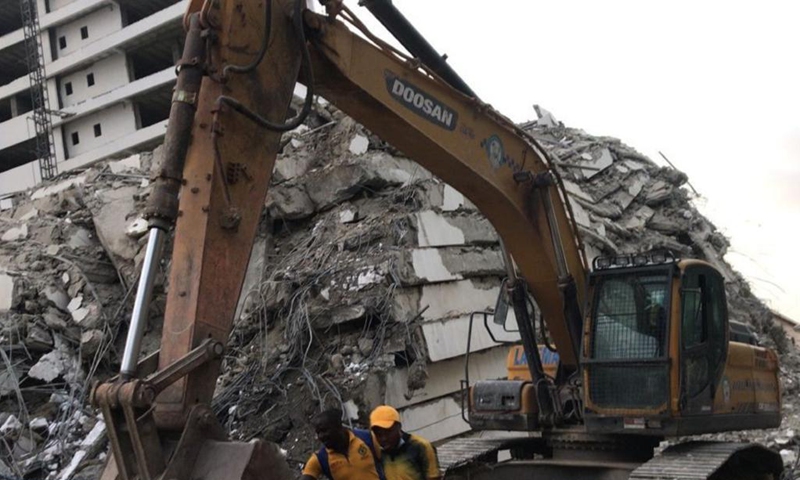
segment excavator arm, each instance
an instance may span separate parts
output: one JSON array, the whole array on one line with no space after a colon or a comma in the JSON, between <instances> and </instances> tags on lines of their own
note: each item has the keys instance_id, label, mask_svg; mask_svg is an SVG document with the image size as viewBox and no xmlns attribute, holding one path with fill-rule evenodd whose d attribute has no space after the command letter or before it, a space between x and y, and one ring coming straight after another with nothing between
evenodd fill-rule
<instances>
[{"instance_id":1,"label":"excavator arm","mask_svg":"<svg viewBox=\"0 0 800 480\"><path fill-rule=\"evenodd\" d=\"M197 473L194 462L214 457L212 445L222 439L221 431L209 409L221 363L221 350L229 335L249 256L280 142L281 133L299 125L313 95L319 94L468 197L494 226L515 265L508 265L518 296L531 293L545 318L565 371L574 372L578 367L586 264L561 180L541 147L514 124L475 97L453 87L426 66L365 33L369 40L353 33L342 21L306 10L300 0L263 1L192 1L186 16L187 35L165 141L163 163L156 175L146 214L150 223L149 243L120 376L94 389L93 400L104 411L115 461L106 470L104 478L147 479L163 475L180 480ZM161 347L158 356L139 363L138 352L154 276L166 234L174 225L174 241ZM239 478L255 468L257 447L242 455L222 454L228 463L242 460L219 478ZM285 120L297 81L306 85L308 93L300 119ZM527 351L538 354L525 300L517 310L518 322L531 325L522 331ZM360 28L357 18L339 2L330 2L329 10ZM437 259L421 256L414 261L434 263Z\"/></svg>"}]
</instances>

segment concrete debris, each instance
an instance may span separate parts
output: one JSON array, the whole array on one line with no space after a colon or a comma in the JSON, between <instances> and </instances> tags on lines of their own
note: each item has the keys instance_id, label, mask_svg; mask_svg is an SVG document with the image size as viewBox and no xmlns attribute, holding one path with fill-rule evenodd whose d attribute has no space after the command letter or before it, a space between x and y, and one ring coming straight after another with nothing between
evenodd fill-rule
<instances>
[{"instance_id":1,"label":"concrete debris","mask_svg":"<svg viewBox=\"0 0 800 480\"><path fill-rule=\"evenodd\" d=\"M406 426L436 442L468 430L460 415L460 383L471 312L493 309L505 270L494 228L466 197L333 108L319 103L305 126L285 134L283 151L279 154L235 322L212 407L237 440L263 437L280 443L291 459L301 459L318 447L308 419L323 406L343 407L355 426L364 424L373 405L386 402L401 408ZM30 452L14 466L25 475L44 464L47 480L89 478L107 446L104 424L82 400L91 381L115 375L132 300L128 290L136 283L148 226L141 213L151 188L145 180L160 161L161 148L116 162L104 162L15 198L15 207L0 213L0 340L15 354L13 368L0 373L0 396L13 407L19 389L31 416L0 417L19 452ZM537 120L520 125L548 152L563 180L588 256L666 249L712 262L725 276L731 318L749 324L763 342L781 351L785 426L778 432L746 432L742 437L762 441L788 459L799 444L800 419L791 399L800 395L800 363L767 308L751 294L747 282L724 261L729 240L694 208L683 172L661 167L618 140L566 127L540 107ZM506 348L496 346L482 327L473 329L470 378L496 378L505 375ZM144 353L158 348L168 263L157 279ZM512 341L518 338L498 327L495 335ZM43 438L59 438L58 448Z\"/></svg>"},{"instance_id":2,"label":"concrete debris","mask_svg":"<svg viewBox=\"0 0 800 480\"><path fill-rule=\"evenodd\" d=\"M38 362L31 367L28 373L29 377L41 380L48 383L63 375L68 371L70 359L60 351L52 351L41 357Z\"/></svg>"},{"instance_id":3,"label":"concrete debris","mask_svg":"<svg viewBox=\"0 0 800 480\"><path fill-rule=\"evenodd\" d=\"M367 152L368 147L369 143L367 137L363 135L358 134L354 136L349 145L349 151L355 155L360 155Z\"/></svg>"},{"instance_id":4,"label":"concrete debris","mask_svg":"<svg viewBox=\"0 0 800 480\"><path fill-rule=\"evenodd\" d=\"M19 433L23 427L23 424L13 415L9 415L2 425L0 427L0 434L6 437L11 437Z\"/></svg>"},{"instance_id":5,"label":"concrete debris","mask_svg":"<svg viewBox=\"0 0 800 480\"><path fill-rule=\"evenodd\" d=\"M12 307L16 304L15 295L15 284L16 286L15 278L10 275L4 273L0 273L0 313L5 313L12 309Z\"/></svg>"},{"instance_id":6,"label":"concrete debris","mask_svg":"<svg viewBox=\"0 0 800 480\"><path fill-rule=\"evenodd\" d=\"M137 239L143 236L147 233L148 229L148 223L143 217L138 217L132 222L128 226L125 231L126 235L133 239Z\"/></svg>"},{"instance_id":7,"label":"concrete debris","mask_svg":"<svg viewBox=\"0 0 800 480\"><path fill-rule=\"evenodd\" d=\"M9 229L4 233L0 239L5 242L11 242L24 239L28 237L28 228L27 224L22 224L21 226Z\"/></svg>"}]
</instances>

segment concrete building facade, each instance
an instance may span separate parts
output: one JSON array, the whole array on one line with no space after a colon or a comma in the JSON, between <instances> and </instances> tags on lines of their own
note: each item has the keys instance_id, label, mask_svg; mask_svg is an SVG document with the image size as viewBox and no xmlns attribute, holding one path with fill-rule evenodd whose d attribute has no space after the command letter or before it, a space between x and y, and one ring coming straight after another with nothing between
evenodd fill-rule
<instances>
[{"instance_id":1,"label":"concrete building facade","mask_svg":"<svg viewBox=\"0 0 800 480\"><path fill-rule=\"evenodd\" d=\"M163 140L169 113L171 93L175 80L174 66L181 53L183 42L182 19L188 0L36 0L50 105L56 167L59 172L83 166L104 158L123 156L136 151L153 148ZM36 133L32 119L32 105L20 0L0 0L0 196L33 186L41 180L35 146Z\"/></svg>"}]
</instances>

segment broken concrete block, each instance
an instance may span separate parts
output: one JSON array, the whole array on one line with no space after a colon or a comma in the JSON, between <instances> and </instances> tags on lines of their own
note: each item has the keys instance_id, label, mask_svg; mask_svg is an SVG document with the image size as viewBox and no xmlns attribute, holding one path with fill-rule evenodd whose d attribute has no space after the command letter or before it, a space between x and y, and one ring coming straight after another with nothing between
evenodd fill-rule
<instances>
[{"instance_id":1,"label":"broken concrete block","mask_svg":"<svg viewBox=\"0 0 800 480\"><path fill-rule=\"evenodd\" d=\"M4 397L16 391L19 387L18 383L21 373L18 369L14 368L9 369L3 369L0 373L0 398ZM0 419L0 423L5 420Z\"/></svg>"},{"instance_id":2,"label":"broken concrete block","mask_svg":"<svg viewBox=\"0 0 800 480\"><path fill-rule=\"evenodd\" d=\"M579 198L576 198L576 203L578 203L585 208L585 209L602 217L613 219L619 218L622 214L622 210L619 206L609 203L590 203L583 201Z\"/></svg>"},{"instance_id":3,"label":"broken concrete block","mask_svg":"<svg viewBox=\"0 0 800 480\"><path fill-rule=\"evenodd\" d=\"M73 313L81 307L83 303L83 296L77 296L70 301L67 306L66 309L69 313Z\"/></svg>"},{"instance_id":4,"label":"broken concrete block","mask_svg":"<svg viewBox=\"0 0 800 480\"><path fill-rule=\"evenodd\" d=\"M462 194L452 187L444 183L443 190L443 196L441 204L441 210L446 212L451 211L455 211L465 205L466 199Z\"/></svg>"},{"instance_id":5,"label":"broken concrete block","mask_svg":"<svg viewBox=\"0 0 800 480\"><path fill-rule=\"evenodd\" d=\"M410 278L410 283L436 282L456 280L463 278L460 275L453 273L445 266L439 249L433 248L427 249L414 249L412 252L412 270L411 275L420 281L415 281Z\"/></svg>"},{"instance_id":6,"label":"broken concrete block","mask_svg":"<svg viewBox=\"0 0 800 480\"><path fill-rule=\"evenodd\" d=\"M33 204L27 203L21 205L15 212L12 218L17 221L21 222L25 222L30 219L34 218L38 216L39 212Z\"/></svg>"},{"instance_id":7,"label":"broken concrete block","mask_svg":"<svg viewBox=\"0 0 800 480\"><path fill-rule=\"evenodd\" d=\"M585 178L590 179L604 170L613 164L613 156L608 148L601 148L590 152L586 152L581 155L581 162L577 163L579 167L587 167L580 171L582 171Z\"/></svg>"},{"instance_id":8,"label":"broken concrete block","mask_svg":"<svg viewBox=\"0 0 800 480\"><path fill-rule=\"evenodd\" d=\"M344 356L338 353L336 353L330 356L329 361L330 367L333 372L342 372L344 369Z\"/></svg>"},{"instance_id":9,"label":"broken concrete block","mask_svg":"<svg viewBox=\"0 0 800 480\"><path fill-rule=\"evenodd\" d=\"M46 312L45 312L42 318L46 326L52 330L61 331L67 327L67 324L60 312L55 309L51 308Z\"/></svg>"},{"instance_id":10,"label":"broken concrete block","mask_svg":"<svg viewBox=\"0 0 800 480\"><path fill-rule=\"evenodd\" d=\"M0 427L0 434L5 438L10 438L14 437L19 434L23 427L23 425L12 413L5 421Z\"/></svg>"},{"instance_id":11,"label":"broken concrete block","mask_svg":"<svg viewBox=\"0 0 800 480\"><path fill-rule=\"evenodd\" d=\"M136 210L134 196L140 190L136 187L125 187L101 192L97 195L103 204L93 215L93 220L99 240L113 261L117 264L120 260L133 261L139 249L139 245L126 234L126 229L128 225L128 219Z\"/></svg>"},{"instance_id":12,"label":"broken concrete block","mask_svg":"<svg viewBox=\"0 0 800 480\"><path fill-rule=\"evenodd\" d=\"M673 187L660 180L654 183L650 188L645 197L645 203L649 206L653 207L661 204L668 200L672 197Z\"/></svg>"},{"instance_id":13,"label":"broken concrete block","mask_svg":"<svg viewBox=\"0 0 800 480\"><path fill-rule=\"evenodd\" d=\"M425 321L422 325L422 330L430 361L435 362L464 355L467 349L467 343L469 331L469 314L457 317L440 320ZM488 349L497 345L482 325L474 325L470 348L472 352L476 352ZM519 334L505 332L502 326L489 323L489 327L497 340L513 342L519 340ZM508 321L505 327L509 330L516 330L516 322Z\"/></svg>"},{"instance_id":14,"label":"broken concrete block","mask_svg":"<svg viewBox=\"0 0 800 480\"><path fill-rule=\"evenodd\" d=\"M461 418L461 405L452 398L446 397L431 402L403 409L401 415L404 430L411 431L432 442L455 436L470 430L470 426Z\"/></svg>"},{"instance_id":15,"label":"broken concrete block","mask_svg":"<svg viewBox=\"0 0 800 480\"><path fill-rule=\"evenodd\" d=\"M125 172L136 171L141 170L141 158L140 154L135 154L123 159L115 161L109 162L108 166L112 173L117 174Z\"/></svg>"},{"instance_id":16,"label":"broken concrete block","mask_svg":"<svg viewBox=\"0 0 800 480\"><path fill-rule=\"evenodd\" d=\"M417 231L417 244L421 247L433 247L453 245L464 245L466 242L464 233L461 229L450 224L445 217L430 210L418 212L415 216Z\"/></svg>"},{"instance_id":17,"label":"broken concrete block","mask_svg":"<svg viewBox=\"0 0 800 480\"><path fill-rule=\"evenodd\" d=\"M586 211L580 204L576 202L571 204L573 214L575 215L575 220L578 224L588 228L592 227L590 216Z\"/></svg>"},{"instance_id":18,"label":"broken concrete block","mask_svg":"<svg viewBox=\"0 0 800 480\"><path fill-rule=\"evenodd\" d=\"M21 226L9 229L1 237L2 241L6 242L10 242L20 240L27 238L28 234L28 228L27 224L22 224Z\"/></svg>"},{"instance_id":19,"label":"broken concrete block","mask_svg":"<svg viewBox=\"0 0 800 480\"><path fill-rule=\"evenodd\" d=\"M106 435L106 427L104 421L100 420L94 426L87 436L80 442L80 446L85 450L89 452L94 452L100 447L101 447Z\"/></svg>"},{"instance_id":20,"label":"broken concrete block","mask_svg":"<svg viewBox=\"0 0 800 480\"><path fill-rule=\"evenodd\" d=\"M102 331L97 329L91 329L84 331L81 335L81 356L85 357L89 357L94 355L103 343L104 335Z\"/></svg>"},{"instance_id":21,"label":"broken concrete block","mask_svg":"<svg viewBox=\"0 0 800 480\"><path fill-rule=\"evenodd\" d=\"M370 285L383 282L385 276L374 268L371 267L367 269L358 273L356 284L358 291Z\"/></svg>"},{"instance_id":22,"label":"broken concrete block","mask_svg":"<svg viewBox=\"0 0 800 480\"><path fill-rule=\"evenodd\" d=\"M316 209L314 203L307 193L303 185L278 185L271 188L267 194L266 207L271 217L277 219L295 220L305 218L313 214Z\"/></svg>"},{"instance_id":23,"label":"broken concrete block","mask_svg":"<svg viewBox=\"0 0 800 480\"><path fill-rule=\"evenodd\" d=\"M467 315L475 311L485 311L495 306L499 292L500 278L488 277L423 285L416 287L409 287L396 290L393 301L398 307L416 313L426 308L421 315L422 321L437 320Z\"/></svg>"},{"instance_id":24,"label":"broken concrete block","mask_svg":"<svg viewBox=\"0 0 800 480\"><path fill-rule=\"evenodd\" d=\"M95 245L92 239L91 233L87 230L83 228L77 228L69 237L68 241L68 245L73 248L91 247Z\"/></svg>"},{"instance_id":25,"label":"broken concrete block","mask_svg":"<svg viewBox=\"0 0 800 480\"><path fill-rule=\"evenodd\" d=\"M273 176L275 181L280 182L291 180L304 175L309 171L313 163L314 158L304 152L288 156L279 156L275 163L275 170Z\"/></svg>"},{"instance_id":26,"label":"broken concrete block","mask_svg":"<svg viewBox=\"0 0 800 480\"><path fill-rule=\"evenodd\" d=\"M587 193L577 184L568 180L564 180L563 182L566 190L569 195L573 197L579 198L587 202L594 203L595 201L591 195Z\"/></svg>"},{"instance_id":27,"label":"broken concrete block","mask_svg":"<svg viewBox=\"0 0 800 480\"><path fill-rule=\"evenodd\" d=\"M16 294L16 278L5 273L0 273L0 314L9 312L17 303Z\"/></svg>"},{"instance_id":28,"label":"broken concrete block","mask_svg":"<svg viewBox=\"0 0 800 480\"><path fill-rule=\"evenodd\" d=\"M624 223L624 227L628 229L635 230L640 230L644 228L647 223L654 215L654 211L650 208L645 205L635 212L633 216Z\"/></svg>"},{"instance_id":29,"label":"broken concrete block","mask_svg":"<svg viewBox=\"0 0 800 480\"><path fill-rule=\"evenodd\" d=\"M388 370L386 378L385 403L398 408L414 405L459 392L461 387L460 382L464 377L464 361L463 356L427 364L427 373L428 377L423 388L414 390L408 390L408 368L399 368ZM498 346L470 355L470 365L469 376L471 381L475 380L503 378L507 375L506 360L508 353L508 347Z\"/></svg>"},{"instance_id":30,"label":"broken concrete block","mask_svg":"<svg viewBox=\"0 0 800 480\"><path fill-rule=\"evenodd\" d=\"M502 255L498 249L471 247L420 248L398 252L397 267L397 277L403 285L413 285L458 280L463 278L496 275L502 275L505 270Z\"/></svg>"},{"instance_id":31,"label":"broken concrete block","mask_svg":"<svg viewBox=\"0 0 800 480\"><path fill-rule=\"evenodd\" d=\"M86 180L86 175L80 175L65 180L56 184L44 187L37 190L31 194L31 199L34 200L45 198L45 197L54 195L72 188L80 186L84 184Z\"/></svg>"},{"instance_id":32,"label":"broken concrete block","mask_svg":"<svg viewBox=\"0 0 800 480\"><path fill-rule=\"evenodd\" d=\"M360 305L355 305L351 306L340 306L329 311L329 316L332 325L339 325L363 318L366 313L366 311L364 307Z\"/></svg>"},{"instance_id":33,"label":"broken concrete block","mask_svg":"<svg viewBox=\"0 0 800 480\"><path fill-rule=\"evenodd\" d=\"M366 187L371 185L372 179L362 164L348 164L317 170L309 173L306 180L306 192L316 206L320 209L326 209L343 201L351 198Z\"/></svg>"},{"instance_id":34,"label":"broken concrete block","mask_svg":"<svg viewBox=\"0 0 800 480\"><path fill-rule=\"evenodd\" d=\"M43 289L41 293L45 298L59 309L62 310L67 310L70 303L70 298L63 289L56 285L50 284Z\"/></svg>"},{"instance_id":35,"label":"broken concrete block","mask_svg":"<svg viewBox=\"0 0 800 480\"><path fill-rule=\"evenodd\" d=\"M132 222L127 227L125 232L127 236L133 239L139 239L147 233L148 229L148 221L141 217L138 217Z\"/></svg>"},{"instance_id":36,"label":"broken concrete block","mask_svg":"<svg viewBox=\"0 0 800 480\"><path fill-rule=\"evenodd\" d=\"M688 230L689 225L685 218L668 217L660 212L654 215L647 223L648 228L667 234L675 234Z\"/></svg>"},{"instance_id":37,"label":"broken concrete block","mask_svg":"<svg viewBox=\"0 0 800 480\"><path fill-rule=\"evenodd\" d=\"M363 162L367 167L373 177L383 182L375 182L379 185L391 186L392 185L406 185L412 182L417 182L434 178L431 172L426 169L419 164L403 157L396 157L382 151L371 152Z\"/></svg>"},{"instance_id":38,"label":"broken concrete block","mask_svg":"<svg viewBox=\"0 0 800 480\"><path fill-rule=\"evenodd\" d=\"M73 455L72 459L68 465L58 474L57 480L69 480L76 471L87 454L87 452L83 450L79 450Z\"/></svg>"},{"instance_id":39,"label":"broken concrete block","mask_svg":"<svg viewBox=\"0 0 800 480\"><path fill-rule=\"evenodd\" d=\"M460 214L441 214L431 210L425 210L415 214L412 221L417 231L417 246L422 247L437 247L476 244L497 243L498 237L494 229L487 219L481 215L464 213Z\"/></svg>"},{"instance_id":40,"label":"broken concrete block","mask_svg":"<svg viewBox=\"0 0 800 480\"><path fill-rule=\"evenodd\" d=\"M82 327L85 328L93 328L99 326L101 317L100 308L96 303L92 302L85 306L77 309L71 312L72 319Z\"/></svg>"},{"instance_id":41,"label":"broken concrete block","mask_svg":"<svg viewBox=\"0 0 800 480\"><path fill-rule=\"evenodd\" d=\"M51 335L48 330L35 323L30 325L29 324L25 343L26 347L34 351L48 351L52 349L53 345L53 340Z\"/></svg>"},{"instance_id":42,"label":"broken concrete block","mask_svg":"<svg viewBox=\"0 0 800 480\"><path fill-rule=\"evenodd\" d=\"M370 338L360 338L358 341L358 348L361 353L365 356L369 356L372 352L374 345L374 339Z\"/></svg>"},{"instance_id":43,"label":"broken concrete block","mask_svg":"<svg viewBox=\"0 0 800 480\"><path fill-rule=\"evenodd\" d=\"M71 379L75 376L76 370L76 366L71 356L62 349L56 349L42 356L37 363L30 368L28 375L32 378L38 379L47 382L51 382L57 378L61 377L67 379Z\"/></svg>"},{"instance_id":44,"label":"broken concrete block","mask_svg":"<svg viewBox=\"0 0 800 480\"><path fill-rule=\"evenodd\" d=\"M350 209L346 209L339 212L339 222L344 224L351 223L355 221L357 217L357 211Z\"/></svg>"},{"instance_id":45,"label":"broken concrete block","mask_svg":"<svg viewBox=\"0 0 800 480\"><path fill-rule=\"evenodd\" d=\"M351 153L355 155L360 155L367 152L369 144L368 138L360 134L356 134L352 139L349 144L348 148Z\"/></svg>"},{"instance_id":46,"label":"broken concrete block","mask_svg":"<svg viewBox=\"0 0 800 480\"><path fill-rule=\"evenodd\" d=\"M40 432L46 430L49 424L48 419L41 417L37 417L32 419L29 423L29 428L35 431Z\"/></svg>"}]
</instances>

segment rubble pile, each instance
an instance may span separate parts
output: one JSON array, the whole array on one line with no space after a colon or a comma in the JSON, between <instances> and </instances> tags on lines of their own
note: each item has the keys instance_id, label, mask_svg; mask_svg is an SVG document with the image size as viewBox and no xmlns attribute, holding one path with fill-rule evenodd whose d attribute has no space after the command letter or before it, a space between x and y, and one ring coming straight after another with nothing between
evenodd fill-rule
<instances>
[{"instance_id":1,"label":"rubble pile","mask_svg":"<svg viewBox=\"0 0 800 480\"><path fill-rule=\"evenodd\" d=\"M262 437L280 443L293 462L302 462L317 443L307 421L322 406L340 405L354 423L364 423L372 406L386 402L402 410L405 428L437 442L469 430L461 415L461 389L471 313L493 308L505 269L494 229L467 198L330 106L319 104L306 124L285 135L263 214L213 404L220 421L240 440ZM146 241L146 222L139 216L149 192L149 172L160 150L114 162L101 163L20 195L12 209L0 212L0 320L1 324L0 415L0 474L64 480L94 477L106 452L104 424L86 400L91 382L107 378L117 371L136 280ZM662 249L712 262L726 278L731 318L750 325L763 342L781 351L786 420L781 431L742 433L784 452L787 463L800 440L800 419L794 399L800 392L800 363L767 309L750 291L746 281L723 260L730 242L693 206L684 173L658 165L617 140L567 128L547 116L520 126L548 150L564 181L589 259L597 255ZM471 333L470 378L492 378L504 376L506 347L496 345L478 320ZM157 282L144 351L157 350L167 287L165 261ZM514 341L515 336L494 325L494 336Z\"/></svg>"}]
</instances>

